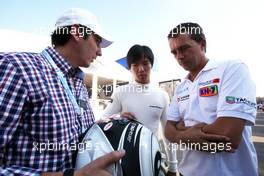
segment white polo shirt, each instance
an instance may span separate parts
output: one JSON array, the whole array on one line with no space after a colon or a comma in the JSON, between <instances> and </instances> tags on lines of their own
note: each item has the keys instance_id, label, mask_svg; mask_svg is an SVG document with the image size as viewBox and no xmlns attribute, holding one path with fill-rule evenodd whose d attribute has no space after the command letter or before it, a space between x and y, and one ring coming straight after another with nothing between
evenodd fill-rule
<instances>
[{"instance_id":1,"label":"white polo shirt","mask_svg":"<svg viewBox=\"0 0 264 176\"><path fill-rule=\"evenodd\" d=\"M183 158L179 166L179 171L185 176L221 176L225 175L230 176L232 175L237 176L253 176L257 175L257 158L255 149L251 140L252 133L251 130L251 126L255 124L256 110L256 95L255 86L252 80L245 64L238 60L234 61L218 62L210 60L197 76L193 82L187 79L177 86L176 90L168 111L168 120L177 121L184 120L186 126L192 126L198 123L203 122L210 124L214 122L219 117L232 117L244 119L247 121L246 125L242 134L242 138L239 146L235 153L222 152L213 154L211 153L192 150L187 150L183 151Z\"/></svg>"}]
</instances>

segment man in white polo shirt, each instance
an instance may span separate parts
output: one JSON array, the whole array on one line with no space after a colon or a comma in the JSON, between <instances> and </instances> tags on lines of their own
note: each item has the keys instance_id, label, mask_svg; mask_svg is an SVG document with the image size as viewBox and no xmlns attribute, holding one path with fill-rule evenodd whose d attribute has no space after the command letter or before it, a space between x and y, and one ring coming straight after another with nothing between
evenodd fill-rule
<instances>
[{"instance_id":1,"label":"man in white polo shirt","mask_svg":"<svg viewBox=\"0 0 264 176\"><path fill-rule=\"evenodd\" d=\"M170 141L177 143L178 147L186 146L183 152L183 158L179 166L179 172L185 176L224 176L253 176L258 175L257 170L257 158L255 149L250 138L252 134L251 129L255 122L256 112L256 103L255 86L252 80L245 64L240 61L235 61L217 62L210 60L205 56L206 48L206 40L202 29L197 23L182 23L171 30L168 37L171 52L175 57L181 67L190 72L180 85L176 87L175 94L169 108L165 134Z\"/></svg>"},{"instance_id":2,"label":"man in white polo shirt","mask_svg":"<svg viewBox=\"0 0 264 176\"><path fill-rule=\"evenodd\" d=\"M154 62L154 55L152 51L148 46L142 45L133 45L129 50L127 54L127 64L130 71L133 76L134 81L126 85L121 86L116 89L112 96L112 102L106 108L104 112L103 117L109 117L115 114L120 113L122 117L125 117L135 119L141 123L153 132L157 137L159 130L164 133L164 128L166 124L167 111L169 103L169 98L166 92L150 83L150 78L151 70L153 66ZM167 148L171 147L166 139L163 138L163 140L166 144L168 169L167 176L176 176L177 166L176 152L171 149L170 150ZM159 124L161 124L161 129L159 129Z\"/></svg>"}]
</instances>

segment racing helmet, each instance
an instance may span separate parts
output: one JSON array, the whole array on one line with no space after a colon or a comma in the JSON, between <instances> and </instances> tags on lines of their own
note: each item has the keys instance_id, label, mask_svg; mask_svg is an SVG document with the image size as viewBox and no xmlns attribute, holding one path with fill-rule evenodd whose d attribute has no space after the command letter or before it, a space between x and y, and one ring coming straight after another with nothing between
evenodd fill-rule
<instances>
[{"instance_id":1,"label":"racing helmet","mask_svg":"<svg viewBox=\"0 0 264 176\"><path fill-rule=\"evenodd\" d=\"M115 150L125 149L126 155L120 160L107 168L107 171L114 176L156 176L165 175L164 171L161 167L161 155L159 143L155 135L147 128L138 122L136 121L121 118L98 124L94 124L86 133L82 143L84 147L81 150L79 149L76 160L76 170L84 166L99 157Z\"/></svg>"}]
</instances>

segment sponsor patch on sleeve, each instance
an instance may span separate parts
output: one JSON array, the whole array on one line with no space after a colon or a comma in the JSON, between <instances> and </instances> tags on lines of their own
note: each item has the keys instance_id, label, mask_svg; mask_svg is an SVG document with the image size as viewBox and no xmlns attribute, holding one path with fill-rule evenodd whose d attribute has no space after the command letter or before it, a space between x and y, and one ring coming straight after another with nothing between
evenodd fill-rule
<instances>
[{"instance_id":1,"label":"sponsor patch on sleeve","mask_svg":"<svg viewBox=\"0 0 264 176\"><path fill-rule=\"evenodd\" d=\"M232 96L226 96L226 103L231 104L244 104L251 107L256 108L257 106L255 102L250 101L245 98L240 98Z\"/></svg>"},{"instance_id":2,"label":"sponsor patch on sleeve","mask_svg":"<svg viewBox=\"0 0 264 176\"><path fill-rule=\"evenodd\" d=\"M226 102L229 104L234 104L236 102L236 98L231 96L227 96L226 98Z\"/></svg>"},{"instance_id":3,"label":"sponsor patch on sleeve","mask_svg":"<svg viewBox=\"0 0 264 176\"><path fill-rule=\"evenodd\" d=\"M204 87L203 87L199 89L199 95L202 97L207 97L214 96L218 94L218 86L216 85L212 85Z\"/></svg>"}]
</instances>

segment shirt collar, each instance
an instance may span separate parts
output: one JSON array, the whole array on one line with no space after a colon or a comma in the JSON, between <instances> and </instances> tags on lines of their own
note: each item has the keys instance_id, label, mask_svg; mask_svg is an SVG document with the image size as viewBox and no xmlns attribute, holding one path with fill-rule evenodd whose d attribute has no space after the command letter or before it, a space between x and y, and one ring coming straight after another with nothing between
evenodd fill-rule
<instances>
[{"instance_id":1,"label":"shirt collar","mask_svg":"<svg viewBox=\"0 0 264 176\"><path fill-rule=\"evenodd\" d=\"M202 68L202 72L210 70L218 67L218 63L214 60L209 59L207 63L203 69Z\"/></svg>"},{"instance_id":2,"label":"shirt collar","mask_svg":"<svg viewBox=\"0 0 264 176\"><path fill-rule=\"evenodd\" d=\"M218 67L218 63L214 60L209 59L208 61L202 70L198 73L197 77L203 72L205 72ZM189 79L189 74L187 74L184 79L184 81L188 81Z\"/></svg>"},{"instance_id":3,"label":"shirt collar","mask_svg":"<svg viewBox=\"0 0 264 176\"><path fill-rule=\"evenodd\" d=\"M77 68L72 67L67 60L62 57L55 49L51 47L47 47L45 50L49 53L50 56L53 60L57 66L64 75L66 75L72 72L71 70L75 70Z\"/></svg>"},{"instance_id":4,"label":"shirt collar","mask_svg":"<svg viewBox=\"0 0 264 176\"><path fill-rule=\"evenodd\" d=\"M150 85L151 85L151 83L145 84L138 83L137 81L133 80L131 83L138 87L141 87L145 89L149 89Z\"/></svg>"},{"instance_id":5,"label":"shirt collar","mask_svg":"<svg viewBox=\"0 0 264 176\"><path fill-rule=\"evenodd\" d=\"M151 83L143 84L138 82L134 80L133 79L132 83L139 85L145 86L150 84Z\"/></svg>"},{"instance_id":6,"label":"shirt collar","mask_svg":"<svg viewBox=\"0 0 264 176\"><path fill-rule=\"evenodd\" d=\"M68 75L71 77L75 77L82 80L84 79L84 75L86 75L84 73L79 67L75 68L72 67L68 72Z\"/></svg>"}]
</instances>

